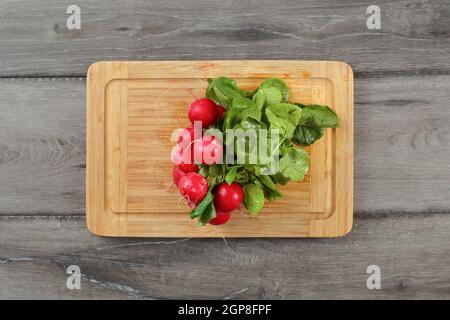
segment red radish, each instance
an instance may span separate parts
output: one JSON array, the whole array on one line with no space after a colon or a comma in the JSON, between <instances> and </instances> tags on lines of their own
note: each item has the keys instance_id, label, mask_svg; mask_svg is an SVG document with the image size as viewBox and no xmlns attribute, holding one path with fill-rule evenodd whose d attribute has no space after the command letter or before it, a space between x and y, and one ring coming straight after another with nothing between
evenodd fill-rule
<instances>
[{"instance_id":1,"label":"red radish","mask_svg":"<svg viewBox=\"0 0 450 320\"><path fill-rule=\"evenodd\" d=\"M178 147L173 149L171 156L172 162L177 165L182 164L192 164L194 163L192 150L191 148L187 149L189 148L184 149L180 147Z\"/></svg>"},{"instance_id":2,"label":"red radish","mask_svg":"<svg viewBox=\"0 0 450 320\"><path fill-rule=\"evenodd\" d=\"M189 159L188 151L192 150L191 148L187 149L185 149L179 148L179 149L172 153L172 159L173 163L177 165L178 169L185 173L193 172L197 172L199 171L199 167L195 164L194 165L193 156L192 152Z\"/></svg>"},{"instance_id":3,"label":"red radish","mask_svg":"<svg viewBox=\"0 0 450 320\"><path fill-rule=\"evenodd\" d=\"M194 128L192 124L181 131L178 137L177 143L184 149L190 146L194 138Z\"/></svg>"},{"instance_id":4,"label":"red radish","mask_svg":"<svg viewBox=\"0 0 450 320\"><path fill-rule=\"evenodd\" d=\"M215 122L217 123L222 119L224 114L226 111L226 109L221 106L217 104L216 106L217 110L217 117Z\"/></svg>"},{"instance_id":5,"label":"red radish","mask_svg":"<svg viewBox=\"0 0 450 320\"><path fill-rule=\"evenodd\" d=\"M224 224L230 219L231 213L232 212L225 212L217 211L216 213L216 217L214 218L210 221L208 222L212 225L220 225Z\"/></svg>"},{"instance_id":6,"label":"red radish","mask_svg":"<svg viewBox=\"0 0 450 320\"><path fill-rule=\"evenodd\" d=\"M192 125L196 121L200 121L203 128L208 127L216 121L217 117L217 109L216 104L211 100L206 98L202 98L194 101L190 106L188 112L188 117Z\"/></svg>"},{"instance_id":7,"label":"red radish","mask_svg":"<svg viewBox=\"0 0 450 320\"><path fill-rule=\"evenodd\" d=\"M242 189L241 185L234 181L230 186L225 182L219 185L214 191L214 203L217 210L223 212L230 212L237 208L242 202L244 197L243 189Z\"/></svg>"},{"instance_id":8,"label":"red radish","mask_svg":"<svg viewBox=\"0 0 450 320\"><path fill-rule=\"evenodd\" d=\"M199 167L195 164L181 163L177 166L182 172L186 173L193 172L197 172L199 171Z\"/></svg>"},{"instance_id":9,"label":"red radish","mask_svg":"<svg viewBox=\"0 0 450 320\"><path fill-rule=\"evenodd\" d=\"M194 142L194 158L196 163L208 164L209 165L216 163L221 163L223 154L223 146L221 141L214 136L210 136L204 135L202 141Z\"/></svg>"},{"instance_id":10,"label":"red radish","mask_svg":"<svg viewBox=\"0 0 450 320\"><path fill-rule=\"evenodd\" d=\"M171 159L173 164L177 165L183 162L183 155L184 157L183 149L182 149L178 147L173 149L171 155Z\"/></svg>"},{"instance_id":11,"label":"red radish","mask_svg":"<svg viewBox=\"0 0 450 320\"><path fill-rule=\"evenodd\" d=\"M204 177L197 173L191 172L184 175L180 180L178 184L179 192L180 190L181 195L187 199L188 203L191 207L196 205L204 198L208 191L208 184Z\"/></svg>"},{"instance_id":12,"label":"red radish","mask_svg":"<svg viewBox=\"0 0 450 320\"><path fill-rule=\"evenodd\" d=\"M177 186L178 188L178 184L180 180L186 173L185 173L176 166L174 164L172 172L173 177L173 181L176 187Z\"/></svg>"}]
</instances>

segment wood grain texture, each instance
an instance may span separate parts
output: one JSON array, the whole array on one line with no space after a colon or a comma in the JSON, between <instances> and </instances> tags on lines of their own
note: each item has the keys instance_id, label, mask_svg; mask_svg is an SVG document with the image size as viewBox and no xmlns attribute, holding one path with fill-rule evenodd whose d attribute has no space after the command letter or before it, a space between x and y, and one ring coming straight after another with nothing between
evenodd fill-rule
<instances>
[{"instance_id":1,"label":"wood grain texture","mask_svg":"<svg viewBox=\"0 0 450 320\"><path fill-rule=\"evenodd\" d=\"M450 117L448 84L450 80L450 3L445 0L355 2L351 0L251 1L124 1L84 0L76 2L82 9L82 31L65 28L66 7L73 2L46 0L0 1L0 79L0 177L0 298L100 298L179 297L258 298L449 298L449 258L450 170ZM99 59L108 60L278 59L308 59L341 60L350 63L355 71L355 204L356 222L350 237L336 240L227 240L228 246L221 240L154 240L140 244L139 240L103 239L91 236L85 228L84 178L85 174L85 82L72 77L84 76L88 66ZM71 263L81 263L84 278L81 291L68 291L65 287L65 267ZM382 266L382 291L367 291L365 269L370 263ZM366 7L375 3L381 7L382 30L366 30ZM216 277L226 268L236 268L233 277ZM39 79L52 76L56 79Z\"/></svg>"},{"instance_id":2,"label":"wood grain texture","mask_svg":"<svg viewBox=\"0 0 450 320\"><path fill-rule=\"evenodd\" d=\"M84 105L85 95L85 79L60 78L62 79L0 79L0 177L0 212L12 214L79 214L85 211L84 199L85 195L84 181L85 165L85 109Z\"/></svg>"},{"instance_id":3,"label":"wood grain texture","mask_svg":"<svg viewBox=\"0 0 450 320\"><path fill-rule=\"evenodd\" d=\"M66 8L72 2L47 0L32 1L21 0L0 2L0 76L31 75L83 75L91 63L101 60L169 60L250 59L339 60L349 62L357 73L429 73L448 74L450 70L450 44L448 38L450 31L450 4L447 0L396 1L382 0L375 3L381 7L382 30L368 30L366 26L367 8L372 2L363 3L350 0L286 0L275 2L268 0L234 1L204 0L187 1L181 0L159 1L128 1L80 0L75 3L81 7L81 30L68 30L66 26Z\"/></svg>"},{"instance_id":4,"label":"wood grain texture","mask_svg":"<svg viewBox=\"0 0 450 320\"><path fill-rule=\"evenodd\" d=\"M87 82L87 132L86 211L88 227L94 234L106 236L157 237L333 237L346 235L351 230L353 215L353 72L347 64L340 62L212 60L208 61L112 62L98 62L89 67ZM206 78L215 78L226 75L236 80L240 87L254 90L268 77L282 77L290 89L289 94L291 101L297 101L307 104L325 104L334 109L340 120L340 127L327 132L321 140L309 148L310 160L308 179L299 183L291 183L279 190L284 194L283 200L267 203L259 216L254 218L235 212L232 219L224 226L218 227L209 225L201 227L188 218L189 210L188 205L180 205L179 194L173 185L170 156L173 146L171 136L180 125L179 120L194 96L203 96L207 85Z\"/></svg>"},{"instance_id":5,"label":"wood grain texture","mask_svg":"<svg viewBox=\"0 0 450 320\"><path fill-rule=\"evenodd\" d=\"M386 216L375 219L356 218L354 229L348 237L333 239L177 239L109 239L92 236L85 227L85 218L45 218L41 217L18 219L0 218L0 280L2 284L0 298L157 298L284 299L405 298L450 298L449 275L450 253L450 215L445 214L410 215ZM71 264L79 265L82 275L81 290L65 290L66 275L65 270ZM381 267L381 290L367 290L367 267L373 263Z\"/></svg>"},{"instance_id":6,"label":"wood grain texture","mask_svg":"<svg viewBox=\"0 0 450 320\"><path fill-rule=\"evenodd\" d=\"M412 77L388 77L356 82L355 149L355 204L357 212L447 212L450 205L450 187L448 183L450 175L450 110L446 101L450 98L448 87L449 76L416 76Z\"/></svg>"},{"instance_id":7,"label":"wood grain texture","mask_svg":"<svg viewBox=\"0 0 450 320\"><path fill-rule=\"evenodd\" d=\"M380 79L361 79L355 83L355 214L410 212L448 212L450 205L450 171L448 159L450 152L450 110L447 106L449 76L413 76L403 77L393 76ZM2 79L0 83L0 116L2 120L0 156L1 181L0 186L0 214L6 215L59 214L85 214L85 81L76 79Z\"/></svg>"}]
</instances>

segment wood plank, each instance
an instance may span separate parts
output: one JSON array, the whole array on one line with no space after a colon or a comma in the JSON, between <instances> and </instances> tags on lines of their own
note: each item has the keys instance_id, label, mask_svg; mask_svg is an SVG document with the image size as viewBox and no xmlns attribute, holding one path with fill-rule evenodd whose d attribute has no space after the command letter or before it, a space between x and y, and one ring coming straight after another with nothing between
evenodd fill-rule
<instances>
[{"instance_id":1,"label":"wood plank","mask_svg":"<svg viewBox=\"0 0 450 320\"><path fill-rule=\"evenodd\" d=\"M296 239L151 239L112 239L96 237L87 232L85 219L80 217L31 217L20 219L0 218L0 298L207 298L298 299L329 298L334 299L361 298L450 298L449 281L450 249L450 214L417 214L413 215L384 216L377 219L357 217L353 230L347 238L306 240ZM65 269L72 264L79 265L82 275L81 290L67 290L65 286L66 276ZM381 290L368 290L366 286L366 267L374 264L381 268Z\"/></svg>"},{"instance_id":2,"label":"wood plank","mask_svg":"<svg viewBox=\"0 0 450 320\"><path fill-rule=\"evenodd\" d=\"M89 0L80 0L75 3L81 7L81 30L69 30L66 25L68 3L49 0L0 1L0 72L0 76L31 75L83 75L91 63L101 60L126 60L259 59L335 60L343 60L351 64L357 73L391 73L414 74L424 72L431 74L448 74L450 70L450 44L448 40L450 11L450 3L446 0L429 0L412 2L401 0L390 1L386 0L376 1L381 9L381 30L368 30L366 26L367 8L371 3L363 3L350 0L308 0L300 2L293 0L277 1L276 5L270 0L256 0L235 2L232 6L225 1L209 1L203 0L186 2L182 0L160 1L137 0L127 4L121 1Z\"/></svg>"},{"instance_id":3,"label":"wood plank","mask_svg":"<svg viewBox=\"0 0 450 320\"><path fill-rule=\"evenodd\" d=\"M450 205L450 165L448 161L450 153L450 109L448 105L448 86L450 75L387 77L372 79L361 79L355 82L355 208L356 213L397 212L448 212ZM2 138L0 145L0 214L85 214L85 81L81 79L62 79L0 79L0 86L0 134Z\"/></svg>"},{"instance_id":4,"label":"wood plank","mask_svg":"<svg viewBox=\"0 0 450 320\"><path fill-rule=\"evenodd\" d=\"M448 182L450 177L450 109L447 102L449 96L448 89L449 76L424 77L416 76L411 78L397 77L389 77L357 82L355 86L356 98L355 109L355 207L358 212L438 212L447 212L450 205L450 186Z\"/></svg>"},{"instance_id":5,"label":"wood plank","mask_svg":"<svg viewBox=\"0 0 450 320\"><path fill-rule=\"evenodd\" d=\"M85 79L62 78L60 79L0 79L0 117L1 121L0 132L0 212L18 214L68 214L85 212L85 123Z\"/></svg>"}]
</instances>

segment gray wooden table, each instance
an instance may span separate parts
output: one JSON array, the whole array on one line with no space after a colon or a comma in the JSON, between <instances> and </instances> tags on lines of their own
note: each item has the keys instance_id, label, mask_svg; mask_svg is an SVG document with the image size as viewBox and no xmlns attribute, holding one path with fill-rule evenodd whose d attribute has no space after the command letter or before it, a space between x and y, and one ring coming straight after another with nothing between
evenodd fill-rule
<instances>
[{"instance_id":1,"label":"gray wooden table","mask_svg":"<svg viewBox=\"0 0 450 320\"><path fill-rule=\"evenodd\" d=\"M450 3L446 0L352 1L348 0L218 1L152 0L126 1L84 0L66 1L34 0L0 1L0 298L265 298L269 299L350 298L450 298ZM355 73L355 224L349 237L336 239L107 239L92 236L85 227L85 75L88 65L99 60L164 60L169 59L266 59L341 60L351 64ZM66 8L75 2L81 9L81 29L68 30ZM70 265L79 265L82 274L81 289L68 290L66 268ZM381 30L369 30L366 25L368 5L378 5L381 10ZM367 290L368 265L378 265L381 270L381 290Z\"/></svg>"}]
</instances>

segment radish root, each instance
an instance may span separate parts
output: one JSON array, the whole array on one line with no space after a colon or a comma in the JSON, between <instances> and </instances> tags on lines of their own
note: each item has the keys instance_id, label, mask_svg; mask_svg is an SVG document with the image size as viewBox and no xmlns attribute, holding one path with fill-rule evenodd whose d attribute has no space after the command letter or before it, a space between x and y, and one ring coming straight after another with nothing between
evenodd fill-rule
<instances>
[{"instance_id":1,"label":"radish root","mask_svg":"<svg viewBox=\"0 0 450 320\"><path fill-rule=\"evenodd\" d=\"M238 207L241 214L242 215L246 218L249 218L250 216L247 212L243 210L241 206Z\"/></svg>"},{"instance_id":2,"label":"radish root","mask_svg":"<svg viewBox=\"0 0 450 320\"><path fill-rule=\"evenodd\" d=\"M180 202L180 201L184 200L183 199L187 201L188 200L187 197L182 196L181 195L178 199L177 205L179 209L181 209Z\"/></svg>"}]
</instances>

